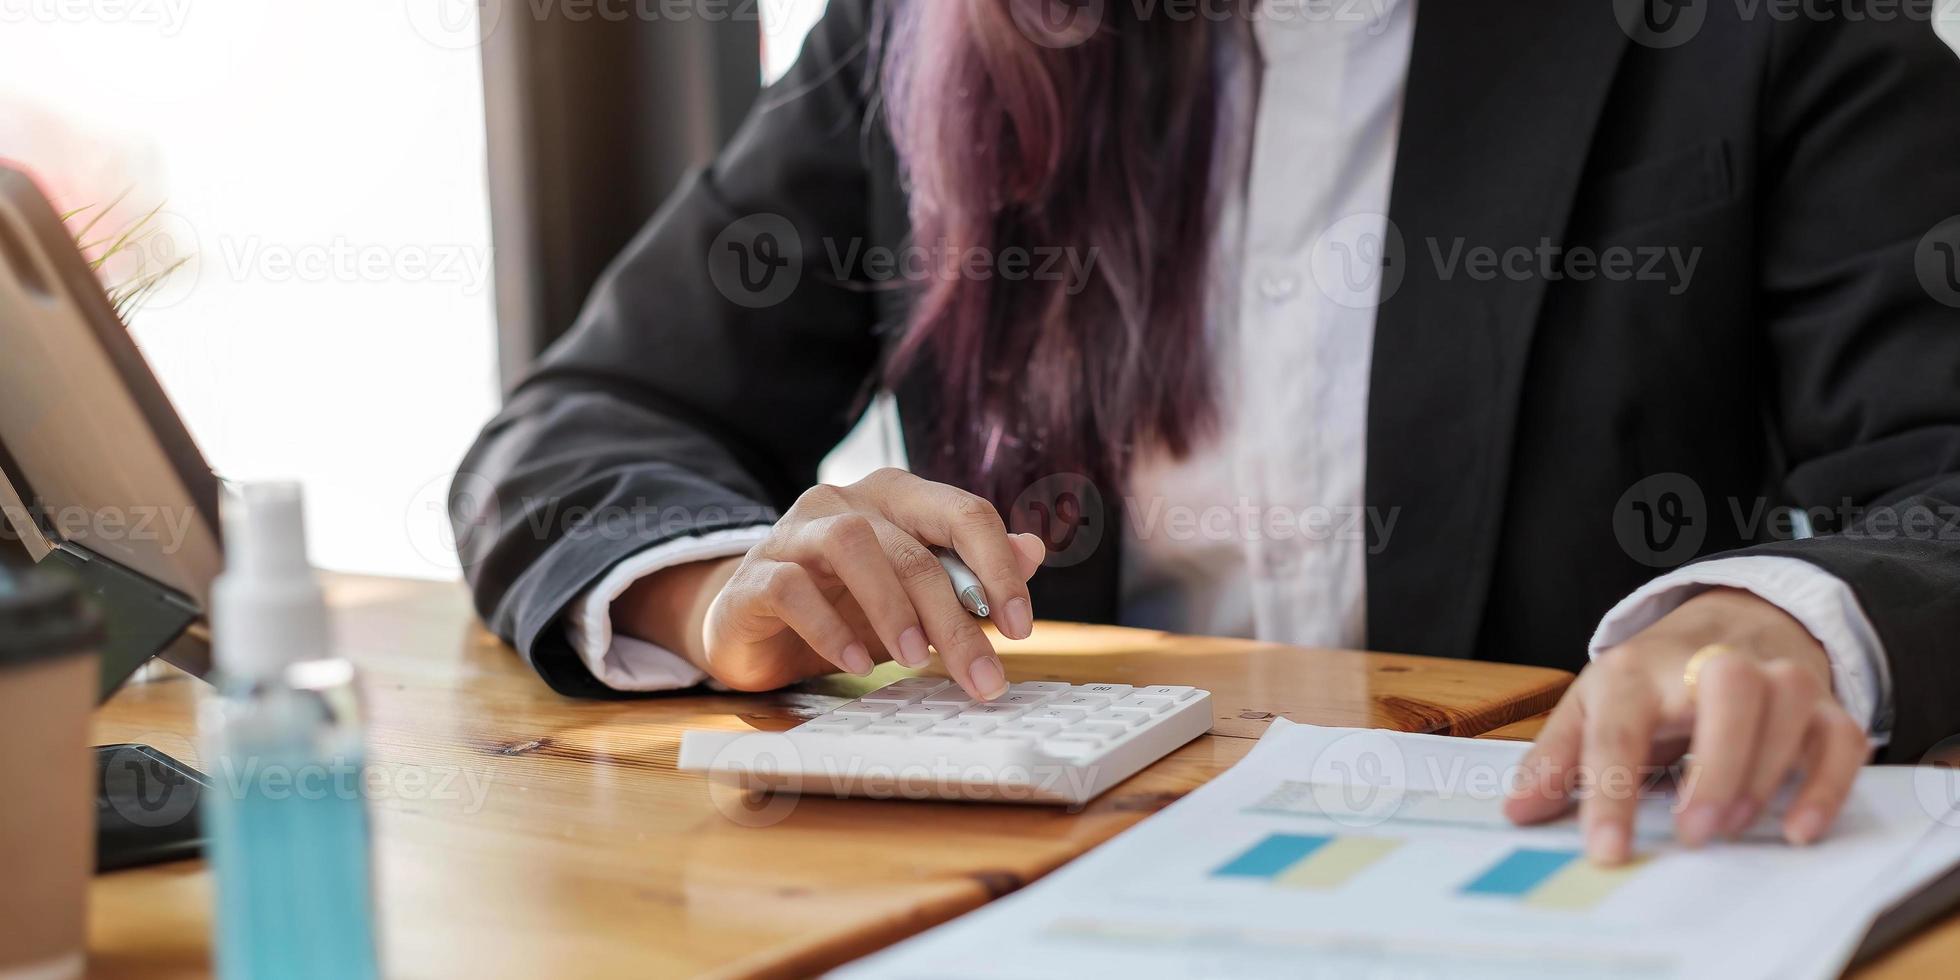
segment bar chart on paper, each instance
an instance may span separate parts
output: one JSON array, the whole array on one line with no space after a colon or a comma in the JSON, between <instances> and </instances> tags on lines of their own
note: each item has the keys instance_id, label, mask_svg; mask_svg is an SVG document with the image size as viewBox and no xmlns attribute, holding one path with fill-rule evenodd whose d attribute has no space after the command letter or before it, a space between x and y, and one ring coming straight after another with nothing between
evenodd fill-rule
<instances>
[{"instance_id":1,"label":"bar chart on paper","mask_svg":"<svg viewBox=\"0 0 1960 980\"><path fill-rule=\"evenodd\" d=\"M1212 872L1212 877L1262 879L1281 887L1326 890L1336 889L1377 863L1402 844L1399 839L1375 837L1272 834Z\"/></svg>"},{"instance_id":2,"label":"bar chart on paper","mask_svg":"<svg viewBox=\"0 0 1960 980\"><path fill-rule=\"evenodd\" d=\"M1693 852L1664 837L1636 838L1639 861L1612 869L1595 866L1583 856L1583 835L1574 821L1519 828L1502 817L1502 796L1483 789L1482 772L1518 764L1523 747L1361 730L1316 729L1277 722L1258 747L1232 770L1115 840L1017 894L844 972L853 977L955 976L993 980L1100 975L1153 976L1443 976L1484 980L1648 980L1717 975L1780 980L1834 977L1862 925L1839 905L1877 908L1872 900L1844 901L1870 884L1890 888L1898 862L1928 838L1935 817L1911 804L1914 773L1867 770L1827 844L1803 851L1754 835ZM1352 761L1358 747L1390 760L1372 782L1365 767L1321 765L1322 760ZM1669 798L1641 799L1641 820L1666 828ZM1960 830L1950 846L1960 861Z\"/></svg>"},{"instance_id":3,"label":"bar chart on paper","mask_svg":"<svg viewBox=\"0 0 1960 980\"><path fill-rule=\"evenodd\" d=\"M1534 909L1582 911L1592 909L1639 872L1640 863L1618 868L1603 868L1586 861L1577 849L1514 848L1459 885L1446 889L1461 897L1477 900L1516 902ZM1394 837L1274 833L1265 836L1211 871L1210 878L1262 881L1275 887L1324 891L1338 890L1403 846L1404 840Z\"/></svg>"},{"instance_id":4,"label":"bar chart on paper","mask_svg":"<svg viewBox=\"0 0 1960 980\"><path fill-rule=\"evenodd\" d=\"M1578 850L1517 848L1461 889L1462 895L1516 901L1535 908L1581 911L1593 908L1638 873L1642 863L1613 868L1604 868L1587 861Z\"/></svg>"}]
</instances>

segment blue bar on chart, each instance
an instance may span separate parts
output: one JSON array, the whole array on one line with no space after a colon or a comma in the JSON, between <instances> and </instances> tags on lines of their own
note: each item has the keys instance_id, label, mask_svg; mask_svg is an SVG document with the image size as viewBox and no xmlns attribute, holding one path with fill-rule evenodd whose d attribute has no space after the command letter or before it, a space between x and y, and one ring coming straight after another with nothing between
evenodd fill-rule
<instances>
[{"instance_id":1,"label":"blue bar on chart","mask_svg":"<svg viewBox=\"0 0 1960 980\"><path fill-rule=\"evenodd\" d=\"M1267 837L1231 861L1214 871L1214 876L1272 878L1327 844L1332 838L1325 836L1275 834Z\"/></svg>"},{"instance_id":2,"label":"blue bar on chart","mask_svg":"<svg viewBox=\"0 0 1960 980\"><path fill-rule=\"evenodd\" d=\"M1279 887L1295 889L1328 890L1339 888L1396 850L1402 842L1397 838L1272 834L1212 872L1215 877L1260 879Z\"/></svg>"},{"instance_id":3,"label":"blue bar on chart","mask_svg":"<svg viewBox=\"0 0 1960 980\"><path fill-rule=\"evenodd\" d=\"M1589 909L1604 901L1635 876L1643 863L1640 859L1615 868L1600 867L1586 861L1578 851L1519 849L1511 853L1462 888L1462 894L1512 899L1533 907L1573 911Z\"/></svg>"},{"instance_id":4,"label":"blue bar on chart","mask_svg":"<svg viewBox=\"0 0 1960 980\"><path fill-rule=\"evenodd\" d=\"M1518 897L1527 894L1580 856L1577 851L1559 850L1517 849L1462 888L1464 893Z\"/></svg>"}]
</instances>

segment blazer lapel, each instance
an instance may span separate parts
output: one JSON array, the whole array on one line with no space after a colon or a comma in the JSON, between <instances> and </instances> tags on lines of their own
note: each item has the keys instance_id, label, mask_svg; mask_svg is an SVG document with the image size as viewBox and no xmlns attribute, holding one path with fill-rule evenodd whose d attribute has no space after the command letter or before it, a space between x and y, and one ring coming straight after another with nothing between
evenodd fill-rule
<instances>
[{"instance_id":1,"label":"blazer lapel","mask_svg":"<svg viewBox=\"0 0 1960 980\"><path fill-rule=\"evenodd\" d=\"M1460 657L1473 655L1504 513L1517 403L1546 281L1534 270L1542 246L1560 243L1597 122L1626 41L1608 5L1560 0L1438 1L1419 5L1390 212L1391 226L1400 235L1399 270L1389 268L1378 315L1371 390L1367 499L1372 509L1368 571L1370 648ZM1480 255L1522 249L1534 262L1522 275L1490 274Z\"/></svg>"}]
</instances>

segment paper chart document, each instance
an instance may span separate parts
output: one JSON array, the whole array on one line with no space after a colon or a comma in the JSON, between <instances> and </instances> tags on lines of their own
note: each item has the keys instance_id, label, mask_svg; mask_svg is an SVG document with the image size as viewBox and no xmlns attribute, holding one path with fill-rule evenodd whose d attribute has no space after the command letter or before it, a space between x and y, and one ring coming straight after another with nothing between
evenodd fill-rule
<instances>
[{"instance_id":1,"label":"paper chart document","mask_svg":"<svg viewBox=\"0 0 1960 980\"><path fill-rule=\"evenodd\" d=\"M1527 745L1297 725L1280 720L1241 763L1178 803L1023 891L839 972L846 977L1320 976L1333 977L1824 977L1836 975L1873 918L1890 902L1960 860L1953 769L1868 767L1830 838L1804 849L1784 844L1773 813L1739 840L1690 851L1673 843L1670 797L1642 800L1635 864L1604 870L1585 861L1577 821L1517 828L1501 817L1502 795Z\"/></svg>"}]
</instances>

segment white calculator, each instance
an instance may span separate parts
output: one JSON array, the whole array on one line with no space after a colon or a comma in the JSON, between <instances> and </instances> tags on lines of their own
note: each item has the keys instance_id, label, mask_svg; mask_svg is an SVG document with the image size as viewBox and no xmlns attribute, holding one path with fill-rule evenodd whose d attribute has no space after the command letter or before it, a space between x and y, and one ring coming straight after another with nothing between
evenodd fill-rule
<instances>
[{"instance_id":1,"label":"white calculator","mask_svg":"<svg viewBox=\"0 0 1960 980\"><path fill-rule=\"evenodd\" d=\"M1187 686L1029 682L1014 684L992 703L978 703L946 679L921 677L901 680L781 733L690 731L683 738L678 767L750 789L866 797L1069 804L1083 804L1210 728L1210 693Z\"/></svg>"}]
</instances>

